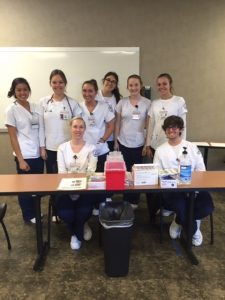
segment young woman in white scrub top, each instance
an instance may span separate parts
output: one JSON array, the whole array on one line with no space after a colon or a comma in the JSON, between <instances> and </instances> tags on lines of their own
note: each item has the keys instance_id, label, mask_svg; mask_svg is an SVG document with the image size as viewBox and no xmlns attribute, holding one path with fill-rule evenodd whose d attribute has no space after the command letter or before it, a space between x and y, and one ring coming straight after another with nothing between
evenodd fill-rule
<instances>
[{"instance_id":1,"label":"young woman in white scrub top","mask_svg":"<svg viewBox=\"0 0 225 300\"><path fill-rule=\"evenodd\" d=\"M67 141L70 139L69 124L70 119L81 114L81 109L78 103L73 99L65 94L65 91L67 83L67 79L63 71L56 69L51 72L50 77L50 85L53 91L53 95L44 97L40 101L44 123L46 148L45 157L46 169L47 173L57 173L57 152L58 146L62 143ZM53 207L53 221L56 221L55 217L54 204ZM53 195L50 199L54 200Z\"/></svg>"},{"instance_id":2,"label":"young woman in white scrub top","mask_svg":"<svg viewBox=\"0 0 225 300\"><path fill-rule=\"evenodd\" d=\"M31 91L29 84L25 78L15 78L8 93L8 97L14 97L15 101L6 109L6 119L5 124L8 130L15 159L17 172L19 174L39 174L43 173L44 163L41 157L44 157L44 132L41 114L40 113L40 108L35 103L31 103L28 101ZM29 196L19 195L18 198L24 221L34 223L36 222L35 215L35 195Z\"/></svg>"},{"instance_id":3,"label":"young woman in white scrub top","mask_svg":"<svg viewBox=\"0 0 225 300\"><path fill-rule=\"evenodd\" d=\"M101 89L99 90L98 91L96 98L97 101L102 101L107 103L109 107L110 110L114 113L115 113L115 108L121 97L118 86L119 78L117 74L117 73L111 71L106 73L102 81L103 84ZM110 151L114 151L114 140L113 133L108 139L107 141Z\"/></svg>"},{"instance_id":4,"label":"young woman in white scrub top","mask_svg":"<svg viewBox=\"0 0 225 300\"><path fill-rule=\"evenodd\" d=\"M64 142L68 141L70 138L69 126L69 122L72 118L81 114L81 109L78 103L73 99L65 94L66 84L67 86L67 80L65 75L63 71L56 69L51 72L50 77L50 85L53 91L53 94L45 97L40 100L44 122L45 135L46 151L46 165L47 173L57 173L57 150L59 145Z\"/></svg>"},{"instance_id":5,"label":"young woman in white scrub top","mask_svg":"<svg viewBox=\"0 0 225 300\"><path fill-rule=\"evenodd\" d=\"M104 172L104 165L109 149L107 141L114 129L114 122L115 116L113 112L109 108L108 104L101 101L96 101L96 97L98 90L97 81L93 79L84 82L82 86L82 93L84 100L81 104L82 112L82 116L85 121L86 125L86 130L84 136L84 140L91 144L96 145L96 154L98 158L97 168L96 171L99 172ZM95 203L95 209L98 209L99 203L104 201L105 196L99 196Z\"/></svg>"},{"instance_id":6,"label":"young woman in white scrub top","mask_svg":"<svg viewBox=\"0 0 225 300\"><path fill-rule=\"evenodd\" d=\"M163 73L158 76L156 83L160 98L153 101L150 109L148 113L149 118L148 121L148 126L145 147L143 153L147 155L149 158L153 158L156 149L161 145L167 141L166 135L162 127L164 120L169 116L173 115L178 116L182 118L184 122L184 129L182 133L182 138L186 140L186 116L187 110L185 101L183 97L173 95L173 80L169 73ZM159 207L158 206L159 200L158 202L156 194L153 198L150 193L146 194L148 201L148 206L151 220L154 220L155 214ZM171 211L163 210L163 215L168 216L174 212Z\"/></svg>"},{"instance_id":7,"label":"young woman in white scrub top","mask_svg":"<svg viewBox=\"0 0 225 300\"><path fill-rule=\"evenodd\" d=\"M115 134L115 138L114 149L122 152L124 159L126 163L127 171L131 171L133 164L138 164L142 163L142 152L145 141L145 130L147 122L147 114L151 104L151 101L140 94L142 86L142 81L139 75L134 74L128 77L127 82L127 88L129 92L129 96L120 100L116 107L116 117ZM139 195L130 195L132 194L124 196L130 203L134 204L133 207L136 207L138 201Z\"/></svg>"},{"instance_id":8,"label":"young woman in white scrub top","mask_svg":"<svg viewBox=\"0 0 225 300\"><path fill-rule=\"evenodd\" d=\"M182 118L184 122L184 130L182 134L182 138L186 140L186 116L187 110L185 101L183 97L173 95L173 80L171 76L166 73L158 75L156 85L161 98L153 101L148 114L149 117L145 148L146 153L149 157L153 158L156 148L162 144L167 141L166 135L162 128L163 123L165 119L169 116L174 115L178 116Z\"/></svg>"},{"instance_id":9,"label":"young woman in white scrub top","mask_svg":"<svg viewBox=\"0 0 225 300\"><path fill-rule=\"evenodd\" d=\"M97 163L97 158L95 155L95 146L84 141L83 137L86 127L86 125L82 117L75 117L70 120L70 127L72 138L71 140L60 145L57 152L58 172L61 173L78 173L95 172ZM92 216L93 200L93 195L79 195L75 194L73 195L63 195L56 199L56 203L57 213L62 220L66 223L71 235L71 240L70 245L73 250L77 250L80 248L82 240L88 240L91 238L92 234L91 230L86 221Z\"/></svg>"}]
</instances>

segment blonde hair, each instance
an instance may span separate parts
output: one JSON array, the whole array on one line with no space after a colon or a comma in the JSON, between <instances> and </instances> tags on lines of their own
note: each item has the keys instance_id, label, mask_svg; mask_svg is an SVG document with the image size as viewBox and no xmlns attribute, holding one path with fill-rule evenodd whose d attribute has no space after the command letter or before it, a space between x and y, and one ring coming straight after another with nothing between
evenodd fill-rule
<instances>
[{"instance_id":1,"label":"blonde hair","mask_svg":"<svg viewBox=\"0 0 225 300\"><path fill-rule=\"evenodd\" d=\"M76 116L74 117L70 120L69 125L72 126L73 121L78 120L82 121L84 125L85 130L86 128L86 124L84 119L80 116Z\"/></svg>"}]
</instances>

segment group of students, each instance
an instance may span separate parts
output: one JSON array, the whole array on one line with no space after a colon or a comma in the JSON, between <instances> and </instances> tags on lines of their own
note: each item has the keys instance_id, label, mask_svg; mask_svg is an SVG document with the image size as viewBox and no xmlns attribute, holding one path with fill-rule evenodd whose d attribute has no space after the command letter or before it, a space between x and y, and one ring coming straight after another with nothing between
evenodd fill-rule
<instances>
[{"instance_id":1,"label":"group of students","mask_svg":"<svg viewBox=\"0 0 225 300\"><path fill-rule=\"evenodd\" d=\"M86 80L82 85L83 102L78 102L65 94L67 80L63 71L56 69L51 72L49 82L54 94L41 99L39 104L29 102L31 91L29 83L23 78L15 78L8 93L8 97L14 97L14 102L7 108L5 125L7 126L14 154L18 174L40 174L44 172L44 161L46 165L46 173L103 172L108 151L118 150L122 152L128 172L134 163L142 163L143 156L147 155L163 169L178 166L183 143L191 148L192 170L204 170L204 165L200 152L191 144L185 141L186 135L186 115L187 111L184 98L173 95L173 82L171 77L168 73L158 75L156 82L160 98L152 102L143 96L141 92L143 85L141 77L135 74L128 77L127 82L128 97L123 98L120 94L118 86L119 82L118 75L114 72L107 72L102 81L102 87L99 91L96 79ZM89 240L93 234L87 222L93 212L97 214L99 203L106 199L101 195L95 198L85 195L65 195L53 199L57 214L67 225L71 233L70 245L73 250L79 249L83 240ZM187 220L186 214L187 199L180 193L173 193L173 199L168 195L164 194L164 207L175 212L175 218L170 227L170 236L177 239L180 235L181 229L185 228ZM212 199L209 194L205 195L198 192L193 227L193 245L201 245L202 237L200 230L200 221L196 221L210 213L213 209ZM35 223L35 194L32 197L21 195L18 197L24 221ZM138 194L123 195L135 208L138 203ZM201 235L201 240L195 241L195 234ZM150 207L152 199L148 194L147 199Z\"/></svg>"}]
</instances>

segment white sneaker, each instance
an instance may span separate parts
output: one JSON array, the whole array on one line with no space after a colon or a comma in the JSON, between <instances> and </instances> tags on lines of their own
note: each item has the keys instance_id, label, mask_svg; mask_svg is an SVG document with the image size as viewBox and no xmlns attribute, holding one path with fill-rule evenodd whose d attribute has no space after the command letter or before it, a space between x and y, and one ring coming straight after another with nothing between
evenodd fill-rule
<instances>
[{"instance_id":1,"label":"white sneaker","mask_svg":"<svg viewBox=\"0 0 225 300\"><path fill-rule=\"evenodd\" d=\"M86 222L84 225L84 239L85 241L89 241L91 239L92 235L92 231L88 223Z\"/></svg>"},{"instance_id":2,"label":"white sneaker","mask_svg":"<svg viewBox=\"0 0 225 300\"><path fill-rule=\"evenodd\" d=\"M169 210L163 209L162 212L162 216L167 217L173 214L174 212ZM160 214L160 210L158 210L156 214L159 215Z\"/></svg>"},{"instance_id":3,"label":"white sneaker","mask_svg":"<svg viewBox=\"0 0 225 300\"><path fill-rule=\"evenodd\" d=\"M176 223L174 219L170 226L169 231L170 236L173 240L174 239L180 238L182 227L182 226Z\"/></svg>"},{"instance_id":4,"label":"white sneaker","mask_svg":"<svg viewBox=\"0 0 225 300\"><path fill-rule=\"evenodd\" d=\"M94 208L92 212L93 217L94 216L98 216L99 214L99 209Z\"/></svg>"},{"instance_id":5,"label":"white sneaker","mask_svg":"<svg viewBox=\"0 0 225 300\"><path fill-rule=\"evenodd\" d=\"M30 222L33 224L36 224L36 218L35 217L31 219L30 218ZM43 218L44 217L42 213L41 215L41 222Z\"/></svg>"},{"instance_id":6,"label":"white sneaker","mask_svg":"<svg viewBox=\"0 0 225 300\"><path fill-rule=\"evenodd\" d=\"M196 246L200 246L202 244L203 240L203 236L200 230L198 228L192 238L192 245Z\"/></svg>"},{"instance_id":7,"label":"white sneaker","mask_svg":"<svg viewBox=\"0 0 225 300\"><path fill-rule=\"evenodd\" d=\"M52 217L52 222L55 223L60 222L61 221L59 217L54 215Z\"/></svg>"},{"instance_id":8,"label":"white sneaker","mask_svg":"<svg viewBox=\"0 0 225 300\"><path fill-rule=\"evenodd\" d=\"M112 199L110 198L106 198L106 202L112 202Z\"/></svg>"},{"instance_id":9,"label":"white sneaker","mask_svg":"<svg viewBox=\"0 0 225 300\"><path fill-rule=\"evenodd\" d=\"M138 208L138 204L131 203L131 206L133 210L137 210Z\"/></svg>"},{"instance_id":10,"label":"white sneaker","mask_svg":"<svg viewBox=\"0 0 225 300\"><path fill-rule=\"evenodd\" d=\"M72 250L78 250L81 246L81 241L79 241L77 237L75 236L77 235L73 235L72 237L71 235L71 240L70 245Z\"/></svg>"}]
</instances>

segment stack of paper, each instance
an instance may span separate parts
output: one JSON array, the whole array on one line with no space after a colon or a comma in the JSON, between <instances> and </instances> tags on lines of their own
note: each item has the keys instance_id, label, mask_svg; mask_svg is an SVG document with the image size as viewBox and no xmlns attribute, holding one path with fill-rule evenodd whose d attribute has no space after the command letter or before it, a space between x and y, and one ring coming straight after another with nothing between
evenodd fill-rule
<instances>
[{"instance_id":1,"label":"stack of paper","mask_svg":"<svg viewBox=\"0 0 225 300\"><path fill-rule=\"evenodd\" d=\"M88 189L105 189L105 178L104 173L95 173L95 174L89 177L88 182Z\"/></svg>"}]
</instances>

